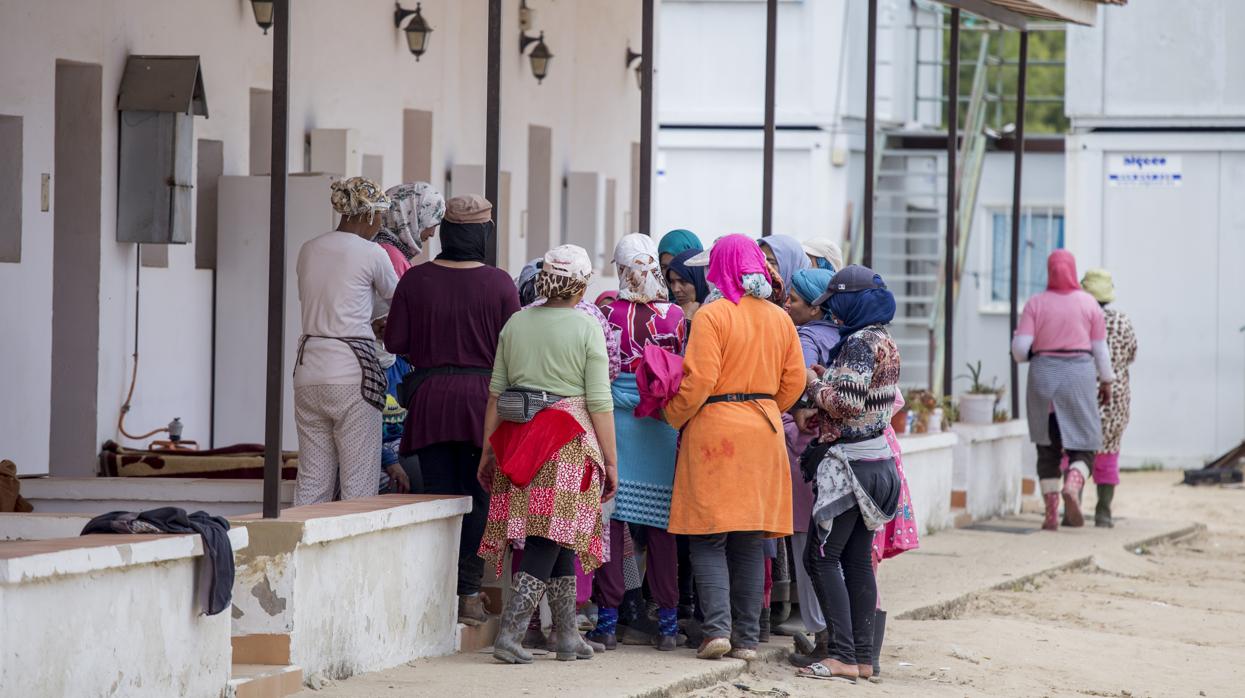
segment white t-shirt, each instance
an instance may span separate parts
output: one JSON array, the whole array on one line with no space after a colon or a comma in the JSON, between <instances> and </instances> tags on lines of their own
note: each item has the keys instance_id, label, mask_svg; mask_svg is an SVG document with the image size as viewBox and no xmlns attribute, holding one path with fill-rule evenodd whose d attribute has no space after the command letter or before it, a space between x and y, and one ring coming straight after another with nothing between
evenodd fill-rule
<instances>
[{"instance_id":1,"label":"white t-shirt","mask_svg":"<svg viewBox=\"0 0 1245 698\"><path fill-rule=\"evenodd\" d=\"M302 334L308 336L300 364L295 356L294 386L360 384L361 376L358 360L348 345L335 339L323 339L317 337L374 337L371 321L386 314L398 281L394 268L381 246L351 233L332 231L306 242L300 250L297 263L298 292L301 308Z\"/></svg>"}]
</instances>

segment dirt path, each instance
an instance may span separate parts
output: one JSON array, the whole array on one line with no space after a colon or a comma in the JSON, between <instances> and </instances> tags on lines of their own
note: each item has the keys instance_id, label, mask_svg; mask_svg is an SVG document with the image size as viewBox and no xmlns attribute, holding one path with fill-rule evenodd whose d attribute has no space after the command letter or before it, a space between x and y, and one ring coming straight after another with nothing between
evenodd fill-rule
<instances>
[{"instance_id":1,"label":"dirt path","mask_svg":"<svg viewBox=\"0 0 1245 698\"><path fill-rule=\"evenodd\" d=\"M883 658L884 683L856 685L794 678L794 670L777 664L763 664L739 679L689 694L703 698L742 698L775 688L791 696L821 696L847 693L880 696L1087 696L1143 698L1166 696L1245 696L1245 668L1240 660L1245 644L1245 489L1174 487L1178 473L1128 473L1117 497L1117 516L1193 520L1208 526L1203 532L1186 539L1141 550L1113 552L1097 556L1087 568L1046 576L1018 588L981 594L950 619L890 622Z\"/></svg>"}]
</instances>

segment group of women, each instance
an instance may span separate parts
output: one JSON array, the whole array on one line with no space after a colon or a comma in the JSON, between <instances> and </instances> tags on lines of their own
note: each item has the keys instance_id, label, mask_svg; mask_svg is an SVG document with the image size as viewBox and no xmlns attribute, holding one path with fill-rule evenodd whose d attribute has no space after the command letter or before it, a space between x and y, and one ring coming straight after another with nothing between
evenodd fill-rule
<instances>
[{"instance_id":1,"label":"group of women","mask_svg":"<svg viewBox=\"0 0 1245 698\"><path fill-rule=\"evenodd\" d=\"M427 185L404 186L382 195L375 184L359 178L335 186L334 202L355 241L380 240L374 255L345 239L363 262L353 267L308 266L306 286L342 286L336 303L369 320L387 313L382 345L364 347L355 335L310 332L305 360L337 338L355 354L361 396L369 397L376 351L401 355L412 365L399 390L407 412L400 451L419 458L422 492L472 496L476 508L463 522L458 575L459 615L467 623L486 619L478 588L485 560L500 570L508 550L518 559L493 656L508 663L531 663L531 620L543 596L548 600L554 633L546 641L559 660L587 659L616 645L619 606L643 542L646 591L656 607L655 647L671 651L679 645L680 557L691 570L701 658L754 658L762 635L775 550L791 536L806 627L820 638L801 663L803 676L854 680L874 674L877 608L875 561L916 544L894 442L886 433L898 399L899 354L886 328L896 306L882 278L863 266L844 266L835 244L772 235L758 241L736 234L718 239L707 252L689 231L673 231L656 244L647 236L627 235L614 250L618 295L599 306L583 301L594 270L585 249L560 245L526 268L517 283L484 260L492 225L490 203L475 195L445 202L437 258L403 269L436 229L437 198ZM599 610L593 632L581 636L576 614L588 581ZM341 479L343 496L358 496L344 458L339 471L307 480ZM327 422L339 450L356 447ZM300 293L306 322L309 310L300 257ZM325 425L300 422L300 438ZM322 301L315 311L332 314L334 306ZM392 277L376 266L379 259L391 265Z\"/></svg>"}]
</instances>

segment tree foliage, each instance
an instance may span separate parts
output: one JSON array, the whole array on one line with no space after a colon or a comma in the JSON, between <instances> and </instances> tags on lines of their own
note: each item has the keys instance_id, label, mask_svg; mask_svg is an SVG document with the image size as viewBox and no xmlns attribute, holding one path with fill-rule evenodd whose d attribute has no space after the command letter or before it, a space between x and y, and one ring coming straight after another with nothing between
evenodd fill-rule
<instances>
[{"instance_id":1,"label":"tree foliage","mask_svg":"<svg viewBox=\"0 0 1245 698\"><path fill-rule=\"evenodd\" d=\"M995 27L984 32L985 23L970 17L965 19L960 37L960 123L963 124L973 86L973 80L982 42L987 41L987 126L997 131L1015 122L1020 38L1020 32ZM1067 132L1068 122L1064 111L1066 34L1062 27L1030 32L1025 117L1026 134L1061 134ZM946 61L950 53L950 31L943 31L943 54Z\"/></svg>"}]
</instances>

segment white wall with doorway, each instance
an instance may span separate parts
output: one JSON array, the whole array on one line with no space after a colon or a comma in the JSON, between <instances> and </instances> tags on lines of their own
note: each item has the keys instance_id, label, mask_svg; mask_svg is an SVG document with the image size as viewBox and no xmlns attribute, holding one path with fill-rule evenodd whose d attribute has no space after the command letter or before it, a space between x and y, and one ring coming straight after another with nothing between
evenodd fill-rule
<instances>
[{"instance_id":1,"label":"white wall with doorway","mask_svg":"<svg viewBox=\"0 0 1245 698\"><path fill-rule=\"evenodd\" d=\"M94 471L94 453L79 453L71 463L49 463L49 444L59 429L83 429L66 416L50 414L52 260L54 211L41 212L41 174L49 173L54 194L54 72L57 59L102 65L103 93L98 344L76 350L99 353L99 390L85 398L96 403L95 443L119 439L116 423L129 381L135 317L135 245L116 243L117 91L127 54L199 55L201 59L210 117L195 119L195 138L222 140L225 175L251 174L251 89L271 89L271 39L256 26L247 0L204 3L185 0L157 3L129 0L98 2L0 0L0 114L23 116L21 263L0 263L0 323L10 329L9 340L0 344L0 395L0 458L12 458L24 475L63 468L84 475ZM424 0L423 13L434 29L427 53L417 63L394 25L392 0L355 0L347 6L328 0L301 0L291 4L290 171L304 171L304 137L313 128L355 128L360 151L381 167L386 186L400 182L403 169L403 109L433 111L430 180L441 189L451 166L484 164L487 4ZM529 0L535 12L534 31L544 31L554 58L547 78L539 86L519 50L518 2L504 2L502 45L502 123L499 166L513 175L508 211L512 241L522 239L525 204L528 124L542 124L552 130L552 230L561 231L561 177L569 171L596 172L619 183L616 228L630 212L631 144L639 139L639 90L623 59L627 43L639 45L641 4L594 0ZM181 416L186 438L209 442L209 405L210 271L195 268L194 244L169 248L167 268L144 268L139 345L142 365L127 427L146 431ZM523 244L510 244L507 266L516 273L524 255Z\"/></svg>"}]
</instances>

